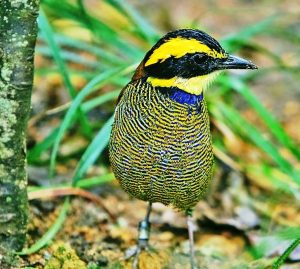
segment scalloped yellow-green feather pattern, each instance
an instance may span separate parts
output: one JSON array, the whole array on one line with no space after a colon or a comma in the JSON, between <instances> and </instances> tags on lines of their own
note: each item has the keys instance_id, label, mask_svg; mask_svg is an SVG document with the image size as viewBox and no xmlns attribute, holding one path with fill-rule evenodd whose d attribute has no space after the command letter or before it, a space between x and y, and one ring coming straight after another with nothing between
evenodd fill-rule
<instances>
[{"instance_id":1,"label":"scalloped yellow-green feather pattern","mask_svg":"<svg viewBox=\"0 0 300 269\"><path fill-rule=\"evenodd\" d=\"M186 210L193 207L205 194L212 175L213 157L209 121L206 104L204 99L196 105L181 104L173 100L146 82L139 80L128 84L123 91L115 112L115 117L109 146L112 169L124 190L134 197L147 201L160 202L166 205L172 205L181 210Z\"/></svg>"}]
</instances>

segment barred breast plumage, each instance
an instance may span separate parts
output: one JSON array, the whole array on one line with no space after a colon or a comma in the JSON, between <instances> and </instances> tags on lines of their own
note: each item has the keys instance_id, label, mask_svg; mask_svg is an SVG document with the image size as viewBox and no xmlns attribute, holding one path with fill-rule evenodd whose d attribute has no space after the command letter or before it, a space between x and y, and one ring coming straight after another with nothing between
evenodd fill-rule
<instances>
[{"instance_id":1,"label":"barred breast plumage","mask_svg":"<svg viewBox=\"0 0 300 269\"><path fill-rule=\"evenodd\" d=\"M183 104L172 100L167 93L155 88L145 81L140 79L129 83L123 91L115 112L115 116L110 143L110 159L115 176L120 182L125 191L137 198L152 202L160 202L166 205L170 204L181 210L187 210L191 208L203 197L212 174L213 158L208 114L205 100L199 100L195 105Z\"/></svg>"}]
</instances>

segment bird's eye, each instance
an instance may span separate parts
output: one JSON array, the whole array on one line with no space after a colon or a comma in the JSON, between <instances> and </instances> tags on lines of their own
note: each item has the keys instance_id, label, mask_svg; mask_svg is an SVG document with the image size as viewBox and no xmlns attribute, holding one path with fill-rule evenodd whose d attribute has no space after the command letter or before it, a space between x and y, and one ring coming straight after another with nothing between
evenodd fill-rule
<instances>
[{"instance_id":1,"label":"bird's eye","mask_svg":"<svg viewBox=\"0 0 300 269\"><path fill-rule=\"evenodd\" d=\"M207 59L207 55L205 54L199 53L192 56L193 61L197 64L201 64Z\"/></svg>"}]
</instances>

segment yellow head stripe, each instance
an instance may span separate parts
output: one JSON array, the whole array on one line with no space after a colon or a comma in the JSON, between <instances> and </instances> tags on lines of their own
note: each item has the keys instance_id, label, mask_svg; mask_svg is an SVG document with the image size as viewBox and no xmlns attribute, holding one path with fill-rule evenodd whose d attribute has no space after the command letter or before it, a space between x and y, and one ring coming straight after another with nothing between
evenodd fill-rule
<instances>
[{"instance_id":1,"label":"yellow head stripe","mask_svg":"<svg viewBox=\"0 0 300 269\"><path fill-rule=\"evenodd\" d=\"M209 85L215 78L219 73L220 72L214 72L209 74L195 77L189 78L174 77L169 79L162 79L158 78L150 77L146 81L155 87L165 87L167 88L172 87L176 87L186 92L191 94L200 95Z\"/></svg>"},{"instance_id":2,"label":"yellow head stripe","mask_svg":"<svg viewBox=\"0 0 300 269\"><path fill-rule=\"evenodd\" d=\"M194 53L198 52L200 53L204 53L215 58L223 58L227 55L218 52L210 48L206 45L195 39L187 39L180 37L175 37L177 38L172 38L168 40L156 49L153 52L145 64L145 66L165 61L166 59L172 56L178 58L183 56L188 53Z\"/></svg>"}]
</instances>

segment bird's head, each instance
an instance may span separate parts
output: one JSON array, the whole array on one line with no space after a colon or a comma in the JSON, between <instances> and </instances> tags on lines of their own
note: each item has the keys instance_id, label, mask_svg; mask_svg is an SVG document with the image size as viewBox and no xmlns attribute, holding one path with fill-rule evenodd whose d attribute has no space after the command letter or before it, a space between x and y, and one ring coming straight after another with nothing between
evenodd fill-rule
<instances>
[{"instance_id":1,"label":"bird's head","mask_svg":"<svg viewBox=\"0 0 300 269\"><path fill-rule=\"evenodd\" d=\"M158 41L145 56L132 79L138 79L143 78L154 87L166 88L166 89L175 87L187 93L195 95L201 95L203 91L212 80L218 72L217 71L228 69L257 69L257 66L251 62L235 56L228 54L215 39L202 31L193 29L181 29L169 33Z\"/></svg>"}]
</instances>

